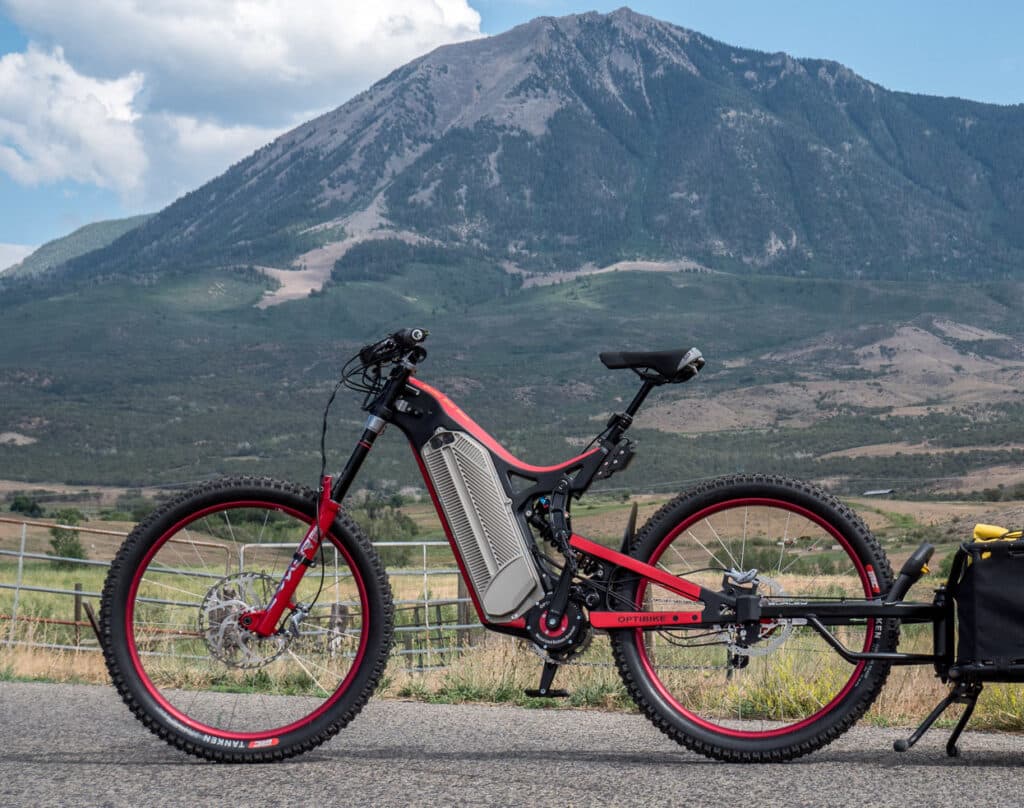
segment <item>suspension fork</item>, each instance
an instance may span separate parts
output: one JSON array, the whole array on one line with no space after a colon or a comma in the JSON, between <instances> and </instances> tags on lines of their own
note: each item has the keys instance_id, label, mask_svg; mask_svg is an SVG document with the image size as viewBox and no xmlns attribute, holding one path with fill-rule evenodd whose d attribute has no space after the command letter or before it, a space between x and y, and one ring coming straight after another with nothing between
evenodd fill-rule
<instances>
[{"instance_id":1,"label":"suspension fork","mask_svg":"<svg viewBox=\"0 0 1024 808\"><path fill-rule=\"evenodd\" d=\"M264 638L275 633L285 609L295 610L298 604L294 601L294 594L306 571L315 564L315 558L340 509L341 503L373 445L386 426L386 421L378 415L371 413L366 422L363 433L353 450L343 470L335 481L329 474L322 478L318 498L318 507L315 522L307 531L294 554L272 598L264 609L246 612L239 619L239 625Z\"/></svg>"}]
</instances>

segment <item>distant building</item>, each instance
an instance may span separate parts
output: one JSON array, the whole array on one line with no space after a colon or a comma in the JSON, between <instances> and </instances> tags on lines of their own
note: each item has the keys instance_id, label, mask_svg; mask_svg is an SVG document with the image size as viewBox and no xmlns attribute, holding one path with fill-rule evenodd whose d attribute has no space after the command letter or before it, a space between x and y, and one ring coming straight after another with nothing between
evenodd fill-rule
<instances>
[{"instance_id":1,"label":"distant building","mask_svg":"<svg viewBox=\"0 0 1024 808\"><path fill-rule=\"evenodd\" d=\"M889 488L887 489L883 489L869 490L862 493L862 496L879 496L890 495L895 493L895 489Z\"/></svg>"}]
</instances>

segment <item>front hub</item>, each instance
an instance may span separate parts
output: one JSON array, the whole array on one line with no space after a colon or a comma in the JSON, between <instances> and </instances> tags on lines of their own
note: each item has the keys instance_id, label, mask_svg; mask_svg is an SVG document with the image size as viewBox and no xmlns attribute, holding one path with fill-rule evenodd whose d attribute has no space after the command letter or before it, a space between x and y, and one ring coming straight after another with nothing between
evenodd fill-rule
<instances>
[{"instance_id":1,"label":"front hub","mask_svg":"<svg viewBox=\"0 0 1024 808\"><path fill-rule=\"evenodd\" d=\"M290 635L283 633L264 638L252 631L254 615L260 614L276 590L276 581L268 575L257 573L240 573L220 579L207 593L199 609L198 622L199 630L211 655L229 666L246 669L261 667L271 662L282 654L289 643Z\"/></svg>"}]
</instances>

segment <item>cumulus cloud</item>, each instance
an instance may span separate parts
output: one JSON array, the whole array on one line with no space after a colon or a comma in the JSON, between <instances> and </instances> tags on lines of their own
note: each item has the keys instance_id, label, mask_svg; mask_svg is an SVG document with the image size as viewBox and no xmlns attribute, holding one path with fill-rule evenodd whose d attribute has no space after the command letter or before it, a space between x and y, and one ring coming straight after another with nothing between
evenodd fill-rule
<instances>
[{"instance_id":1,"label":"cumulus cloud","mask_svg":"<svg viewBox=\"0 0 1024 808\"><path fill-rule=\"evenodd\" d=\"M144 184L148 190L139 203L142 207L154 208L195 188L204 181L220 174L231 165L300 123L302 119L298 118L281 127L267 127L239 124L221 124L192 116L167 113L151 113L138 123L149 152L154 157Z\"/></svg>"},{"instance_id":2,"label":"cumulus cloud","mask_svg":"<svg viewBox=\"0 0 1024 808\"><path fill-rule=\"evenodd\" d=\"M151 107L174 113L210 118L223 122L273 125L296 114L333 108L392 69L439 45L480 36L480 15L463 0L375 0L355 3L332 0L93 0L0 0L0 6L37 40L63 46L71 61L89 74L111 77L135 70L145 72Z\"/></svg>"},{"instance_id":3,"label":"cumulus cloud","mask_svg":"<svg viewBox=\"0 0 1024 808\"><path fill-rule=\"evenodd\" d=\"M60 48L47 53L31 45L25 53L11 53L0 58L0 169L22 185L31 185L68 179L125 192L137 188L147 164L145 150L134 125L139 116L133 105L143 84L143 75L134 71L114 79L96 79L77 72L66 60Z\"/></svg>"},{"instance_id":4,"label":"cumulus cloud","mask_svg":"<svg viewBox=\"0 0 1024 808\"><path fill-rule=\"evenodd\" d=\"M25 185L70 179L120 191L130 209L155 209L206 181L291 127L337 106L396 67L440 45L480 36L480 15L463 0L378 0L356 3L331 0L133 0L0 0L0 7L32 40L27 52L0 58L0 171Z\"/></svg>"}]
</instances>

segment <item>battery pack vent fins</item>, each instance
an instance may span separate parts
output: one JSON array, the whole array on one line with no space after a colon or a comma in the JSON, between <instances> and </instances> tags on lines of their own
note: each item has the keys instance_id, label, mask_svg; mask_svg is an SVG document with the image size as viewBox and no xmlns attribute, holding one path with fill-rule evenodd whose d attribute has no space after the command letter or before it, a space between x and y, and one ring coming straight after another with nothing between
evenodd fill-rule
<instances>
[{"instance_id":1,"label":"battery pack vent fins","mask_svg":"<svg viewBox=\"0 0 1024 808\"><path fill-rule=\"evenodd\" d=\"M497 622L514 619L540 599L544 593L529 551L527 540L515 518L510 501L502 485L489 453L479 442L462 432L439 432L432 437L422 449L423 460L472 583L487 619Z\"/></svg>"}]
</instances>

